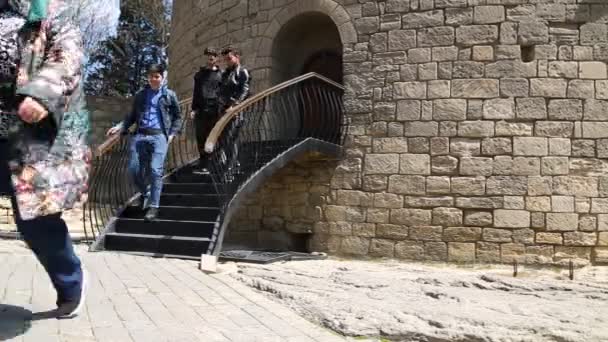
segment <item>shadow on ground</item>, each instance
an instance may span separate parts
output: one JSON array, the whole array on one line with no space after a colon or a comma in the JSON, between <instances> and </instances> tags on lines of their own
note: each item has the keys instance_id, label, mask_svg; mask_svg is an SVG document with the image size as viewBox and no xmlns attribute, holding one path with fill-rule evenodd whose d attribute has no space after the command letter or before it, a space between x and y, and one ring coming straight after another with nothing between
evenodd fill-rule
<instances>
[{"instance_id":1,"label":"shadow on ground","mask_svg":"<svg viewBox=\"0 0 608 342\"><path fill-rule=\"evenodd\" d=\"M29 330L31 326L32 312L23 308L9 305L0 304L0 341L8 340L24 334Z\"/></svg>"}]
</instances>

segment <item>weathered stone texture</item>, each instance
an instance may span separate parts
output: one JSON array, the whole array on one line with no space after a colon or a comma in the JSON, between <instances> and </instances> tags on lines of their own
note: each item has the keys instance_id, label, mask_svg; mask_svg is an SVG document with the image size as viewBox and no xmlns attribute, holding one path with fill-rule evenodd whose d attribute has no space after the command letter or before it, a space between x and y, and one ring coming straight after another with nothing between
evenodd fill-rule
<instances>
[{"instance_id":1,"label":"weathered stone texture","mask_svg":"<svg viewBox=\"0 0 608 342\"><path fill-rule=\"evenodd\" d=\"M323 166L324 171L301 173L288 166L290 176L275 176L242 208L231 228L236 230L288 232L278 239L287 244L289 234L315 231L311 244L329 252L417 260L556 263L571 257L589 261L608 259L608 177L608 115L608 28L600 0L488 0L294 1L241 1L250 4L248 13L231 10L233 2L203 2L196 16L179 3L175 3L169 81L183 99L190 95L193 74L204 61L203 47L233 44L242 50L244 63L253 74L253 88L258 92L277 82L276 74L300 72L308 56L276 44L279 38L289 36L289 21L304 13L322 13L335 23L342 48L345 114L349 124L344 158L335 167ZM310 34L316 50L329 34L314 33L314 27L303 27L297 32Z\"/></svg>"}]
</instances>

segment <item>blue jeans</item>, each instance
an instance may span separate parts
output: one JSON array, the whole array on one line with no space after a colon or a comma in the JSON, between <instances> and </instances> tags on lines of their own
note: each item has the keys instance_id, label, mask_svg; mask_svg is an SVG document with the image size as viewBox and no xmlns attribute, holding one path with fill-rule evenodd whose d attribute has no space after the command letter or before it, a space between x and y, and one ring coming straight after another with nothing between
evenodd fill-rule
<instances>
[{"instance_id":1,"label":"blue jeans","mask_svg":"<svg viewBox=\"0 0 608 342\"><path fill-rule=\"evenodd\" d=\"M164 164L168 148L168 142L166 136L162 134L152 135L135 134L131 139L129 150L130 154L128 167L129 173L137 189L145 199L149 199L149 206L158 208L160 204L160 199L162 191Z\"/></svg>"},{"instance_id":2,"label":"blue jeans","mask_svg":"<svg viewBox=\"0 0 608 342\"><path fill-rule=\"evenodd\" d=\"M74 251L65 221L61 218L61 214L49 215L26 221L22 220L19 216L14 195L6 156L8 155L8 143L4 140L0 140L0 193L11 198L17 228L25 241L45 269L57 293L59 303L71 300L76 300L79 296L81 291L83 276L81 263Z\"/></svg>"}]
</instances>

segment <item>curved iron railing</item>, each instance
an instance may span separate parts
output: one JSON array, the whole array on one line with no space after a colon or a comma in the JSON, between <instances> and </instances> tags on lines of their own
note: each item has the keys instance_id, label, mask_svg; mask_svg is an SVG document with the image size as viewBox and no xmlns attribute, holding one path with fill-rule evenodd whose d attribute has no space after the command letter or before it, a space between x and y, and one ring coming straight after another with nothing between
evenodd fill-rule
<instances>
[{"instance_id":1,"label":"curved iron railing","mask_svg":"<svg viewBox=\"0 0 608 342\"><path fill-rule=\"evenodd\" d=\"M92 170L90 178L89 197L84 209L85 238L90 241L96 240L113 219L120 215L129 203L137 198L139 194L132 183L127 172L129 148L128 139L119 134L111 136L95 149ZM176 170L197 160L199 156L196 144L194 123L189 116L191 104L191 98L180 102L181 112L184 118L182 126L181 134L177 136L171 144L165 164L165 174L169 175Z\"/></svg>"},{"instance_id":2,"label":"curved iron railing","mask_svg":"<svg viewBox=\"0 0 608 342\"><path fill-rule=\"evenodd\" d=\"M309 73L280 84L249 98L223 115L214 127L207 139L205 149L210 155L210 166L211 176L219 199L220 213L207 253L219 255L224 234L233 212L237 206L236 194L269 163L284 153L307 142L325 143L336 146L342 145L346 127L343 114L342 97L344 89L341 85L315 73ZM96 241L129 204L139 196L127 173L128 157L128 139L115 134L96 148L89 188L89 199L84 209L85 234L88 241ZM171 144L165 167L165 176L169 176L180 169L197 161L199 157L195 132L195 123L190 117L191 98L179 103L184 120L181 133Z\"/></svg>"},{"instance_id":3,"label":"curved iron railing","mask_svg":"<svg viewBox=\"0 0 608 342\"><path fill-rule=\"evenodd\" d=\"M251 97L222 116L211 132L206 142L205 149L210 155L210 173L219 198L220 216L209 247L208 254L218 255L221 250L222 241L233 210L236 205L235 196L245 184L263 170L266 165L291 149L308 140L312 140L333 145L342 145L347 125L344 121L342 98L344 90L343 86L316 73L309 73L280 84L256 95Z\"/></svg>"}]
</instances>

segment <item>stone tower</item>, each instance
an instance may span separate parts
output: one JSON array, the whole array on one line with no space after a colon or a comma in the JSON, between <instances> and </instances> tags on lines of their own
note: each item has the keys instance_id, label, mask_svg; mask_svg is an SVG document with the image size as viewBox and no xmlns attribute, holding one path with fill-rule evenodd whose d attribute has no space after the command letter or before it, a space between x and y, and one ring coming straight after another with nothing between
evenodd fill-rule
<instances>
[{"instance_id":1,"label":"stone tower","mask_svg":"<svg viewBox=\"0 0 608 342\"><path fill-rule=\"evenodd\" d=\"M608 3L601 0L175 0L171 47L170 82L182 97L190 96L193 74L204 61L203 48L231 44L240 48L258 90L313 70L345 84L344 104L351 123L344 159L337 163L322 163L306 168L291 166L245 207L239 225L251 234L266 237L279 230L293 231L301 228L312 233L309 243L312 249L344 254L395 257L404 259L455 261L557 263L572 259L584 262L608 263L608 113ZM285 178L298 187L284 185ZM268 201L279 196L287 201Z\"/></svg>"}]
</instances>

